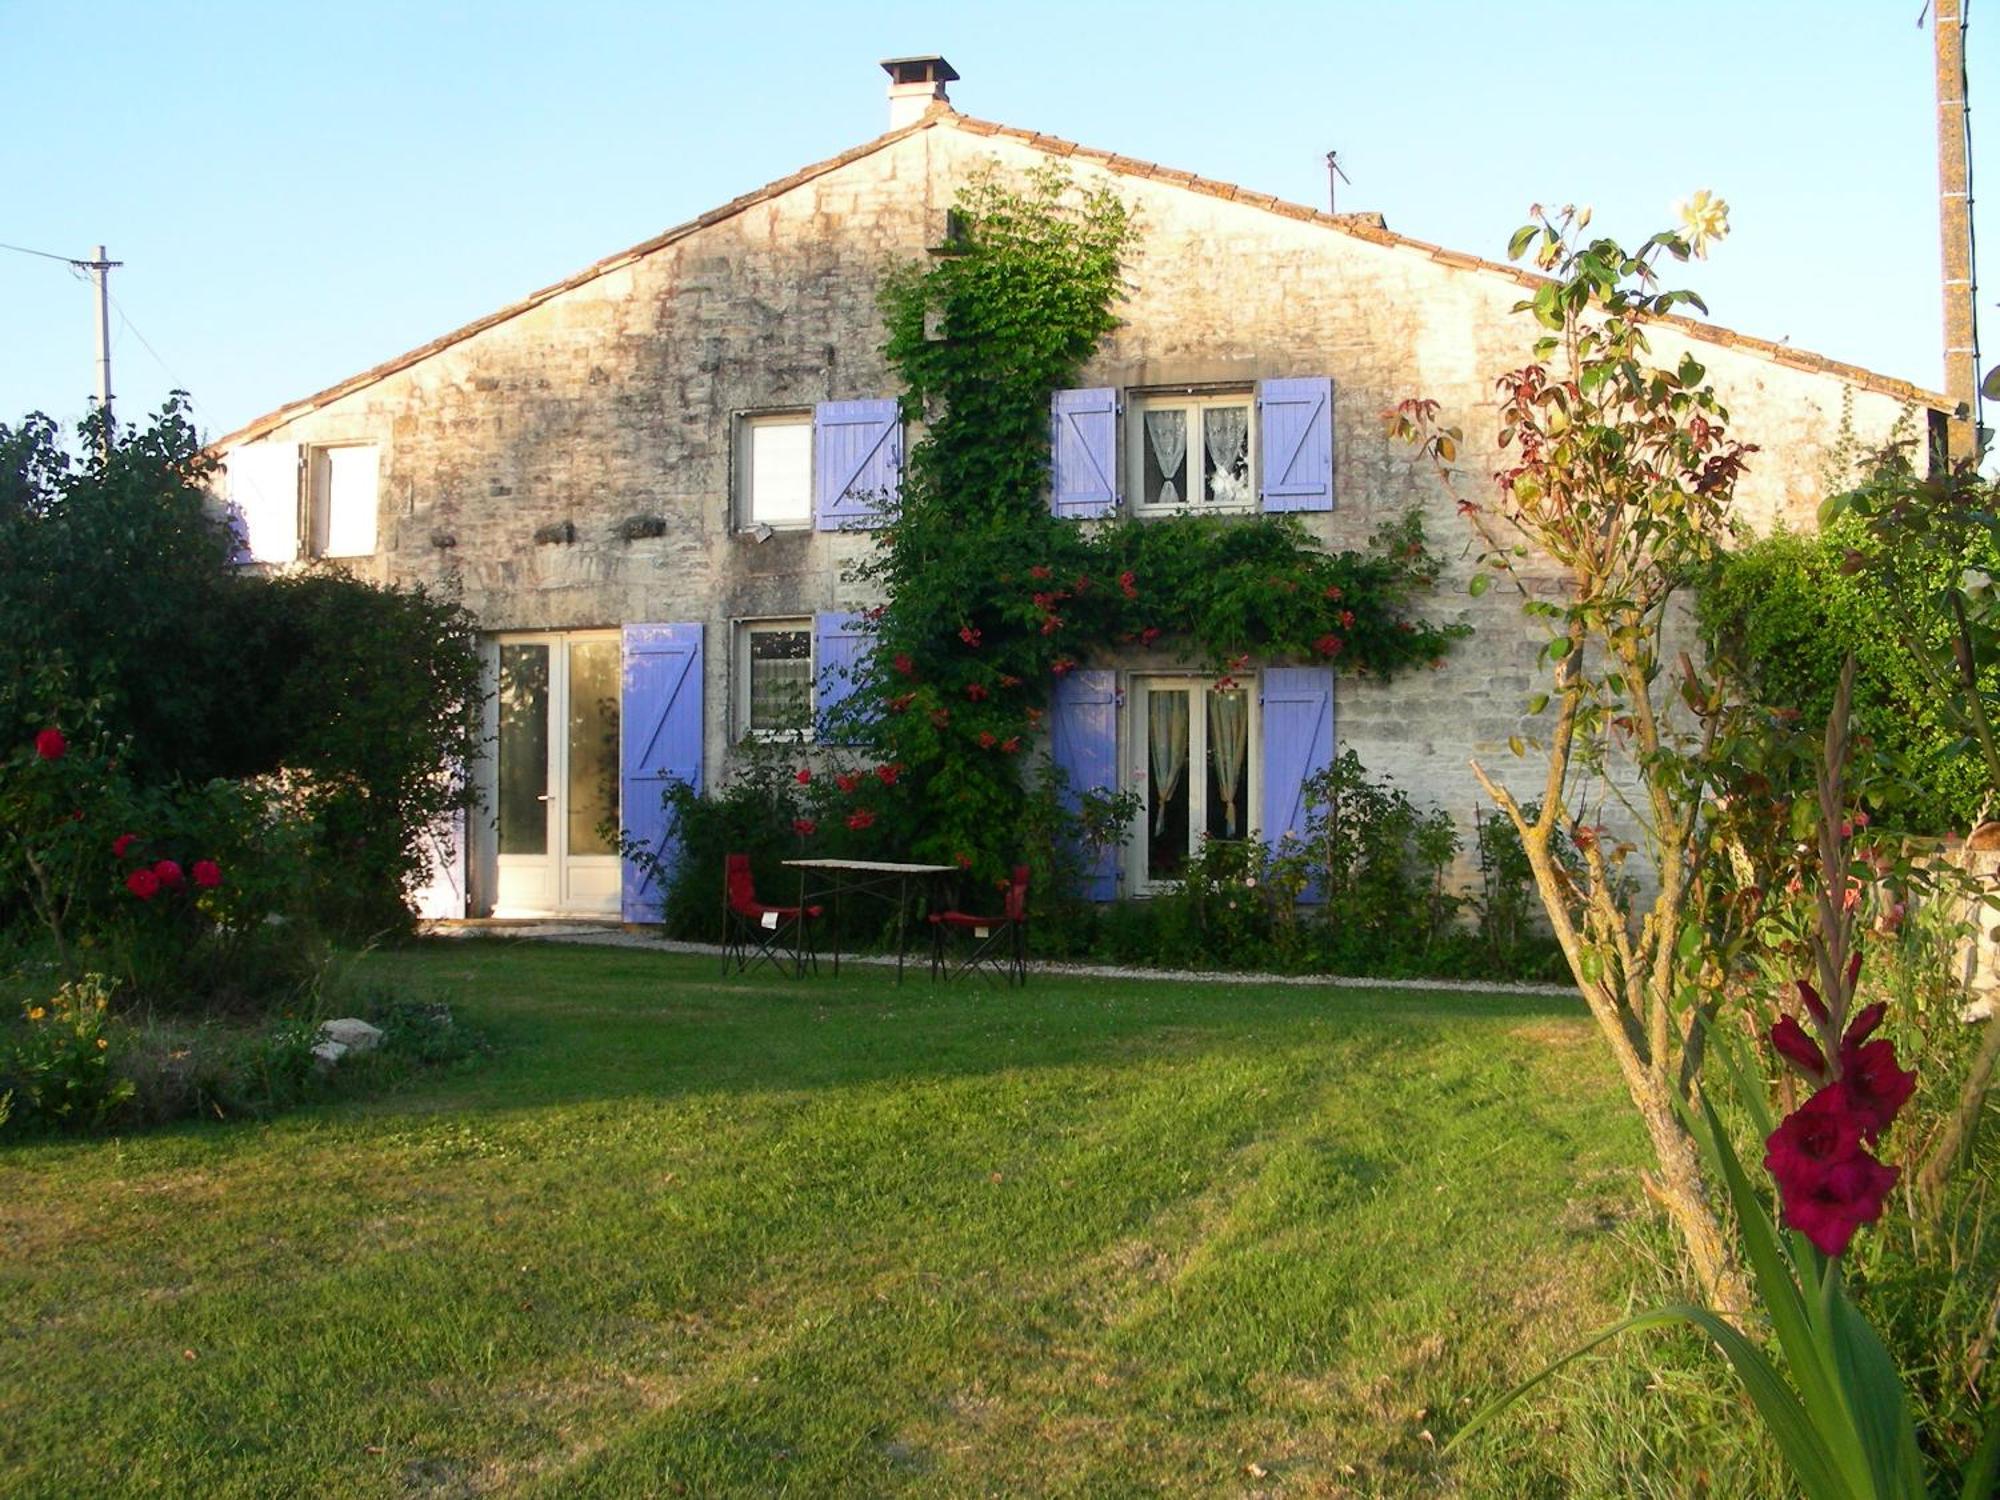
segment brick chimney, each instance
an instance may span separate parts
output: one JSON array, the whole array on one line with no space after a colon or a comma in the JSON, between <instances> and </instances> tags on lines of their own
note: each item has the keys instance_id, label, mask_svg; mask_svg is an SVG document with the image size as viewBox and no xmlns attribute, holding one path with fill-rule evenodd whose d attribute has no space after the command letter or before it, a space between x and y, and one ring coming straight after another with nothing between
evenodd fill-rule
<instances>
[{"instance_id":1,"label":"brick chimney","mask_svg":"<svg viewBox=\"0 0 2000 1500\"><path fill-rule=\"evenodd\" d=\"M883 60L880 65L889 76L889 130L896 130L915 123L936 107L950 108L946 85L960 76L942 56L928 55Z\"/></svg>"}]
</instances>

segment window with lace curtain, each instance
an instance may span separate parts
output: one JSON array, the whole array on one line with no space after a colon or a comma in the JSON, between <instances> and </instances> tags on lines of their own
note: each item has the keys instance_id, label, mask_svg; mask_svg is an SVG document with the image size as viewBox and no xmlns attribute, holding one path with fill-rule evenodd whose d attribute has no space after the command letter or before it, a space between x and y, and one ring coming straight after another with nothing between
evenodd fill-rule
<instances>
[{"instance_id":1,"label":"window with lace curtain","mask_svg":"<svg viewBox=\"0 0 2000 1500\"><path fill-rule=\"evenodd\" d=\"M1247 682L1220 686L1208 679L1135 675L1129 692L1130 742L1134 746L1133 788L1142 794L1142 822L1130 847L1132 891L1148 891L1184 876L1188 862L1204 841L1248 839L1256 822L1257 768L1262 753L1260 717L1252 688Z\"/></svg>"},{"instance_id":2,"label":"window with lace curtain","mask_svg":"<svg viewBox=\"0 0 2000 1500\"><path fill-rule=\"evenodd\" d=\"M1254 505L1252 396L1248 390L1233 393L1146 396L1132 401L1127 448L1131 469L1130 491L1137 511L1192 510L1215 511L1251 509Z\"/></svg>"}]
</instances>

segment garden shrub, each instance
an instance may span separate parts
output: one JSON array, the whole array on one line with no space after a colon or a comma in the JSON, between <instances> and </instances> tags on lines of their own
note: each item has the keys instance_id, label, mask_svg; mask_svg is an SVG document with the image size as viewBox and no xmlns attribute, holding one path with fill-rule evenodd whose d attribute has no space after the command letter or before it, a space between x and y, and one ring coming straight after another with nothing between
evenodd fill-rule
<instances>
[{"instance_id":1,"label":"garden shrub","mask_svg":"<svg viewBox=\"0 0 2000 1500\"><path fill-rule=\"evenodd\" d=\"M110 1121L133 1095L133 1084L114 1070L110 1055L112 1024L108 1006L112 986L94 973L62 984L46 1001L24 1004L19 1038L9 1047L0 1047L0 1093L8 1097L10 1108L0 1123L91 1129Z\"/></svg>"}]
</instances>

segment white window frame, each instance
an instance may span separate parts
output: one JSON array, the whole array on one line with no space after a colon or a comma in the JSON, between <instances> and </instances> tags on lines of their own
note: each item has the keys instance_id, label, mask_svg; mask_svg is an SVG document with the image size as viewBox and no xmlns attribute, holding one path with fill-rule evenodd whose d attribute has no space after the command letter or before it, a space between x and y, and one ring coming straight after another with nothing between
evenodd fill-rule
<instances>
[{"instance_id":1,"label":"white window frame","mask_svg":"<svg viewBox=\"0 0 2000 1500\"><path fill-rule=\"evenodd\" d=\"M767 743L810 743L815 739L818 710L818 644L814 617L775 616L740 619L734 622L734 644L735 688L732 695L738 741L751 740ZM759 728L752 725L752 670L751 643L754 635L784 630L804 632L808 647L807 712L805 725L799 729Z\"/></svg>"},{"instance_id":2,"label":"white window frame","mask_svg":"<svg viewBox=\"0 0 2000 1500\"><path fill-rule=\"evenodd\" d=\"M336 560L374 557L381 550L382 482L383 478L382 445L368 440L311 444L306 451L306 552L310 557ZM335 451L371 450L375 458L375 486L374 507L369 534L370 545L367 551L333 551L329 545L332 539L331 488L331 456Z\"/></svg>"},{"instance_id":3,"label":"white window frame","mask_svg":"<svg viewBox=\"0 0 2000 1500\"><path fill-rule=\"evenodd\" d=\"M1127 395L1124 431L1128 477L1127 492L1135 516L1193 513L1236 514L1250 513L1258 510L1258 415L1255 388L1245 386L1222 389L1194 389L1134 392ZM1206 490L1205 465L1198 461L1203 451L1202 414L1209 409L1240 406L1246 410L1246 498L1239 502L1219 504L1188 494L1172 506L1146 502L1145 468L1149 442L1145 429L1145 416L1148 411L1179 410L1185 412L1190 446L1186 464L1191 480L1198 477Z\"/></svg>"},{"instance_id":4,"label":"white window frame","mask_svg":"<svg viewBox=\"0 0 2000 1500\"><path fill-rule=\"evenodd\" d=\"M812 408L784 408L741 412L736 414L731 503L734 529L747 532L764 526L772 530L811 530L814 524L815 487L817 468L816 442ZM805 502L803 514L781 519L760 518L753 511L755 481L754 444L757 430L793 426L804 427L806 438Z\"/></svg>"},{"instance_id":5,"label":"white window frame","mask_svg":"<svg viewBox=\"0 0 2000 1500\"><path fill-rule=\"evenodd\" d=\"M1207 714L1192 711L1197 706L1205 710L1207 692L1215 687L1215 677L1184 674L1134 674L1129 675L1122 695L1124 720L1120 742L1129 749L1126 788L1139 794L1140 806L1132 837L1125 842L1127 891L1143 896L1161 892L1175 883L1176 877L1154 878L1148 873L1151 832L1148 790L1151 766L1147 696L1154 691L1194 691L1189 728L1188 768L1207 766ZM1234 685L1246 693L1248 709L1245 755L1245 800L1240 814L1244 840L1259 836L1262 813L1262 764L1261 683L1256 673L1234 674ZM1206 797L1194 798L1190 782L1188 858L1193 861L1202 838L1206 836Z\"/></svg>"}]
</instances>

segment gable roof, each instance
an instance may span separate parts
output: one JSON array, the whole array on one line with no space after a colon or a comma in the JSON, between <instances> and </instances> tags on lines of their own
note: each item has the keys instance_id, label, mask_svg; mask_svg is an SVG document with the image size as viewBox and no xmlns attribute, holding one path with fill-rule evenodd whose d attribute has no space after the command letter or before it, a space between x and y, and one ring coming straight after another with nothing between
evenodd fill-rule
<instances>
[{"instance_id":1,"label":"gable roof","mask_svg":"<svg viewBox=\"0 0 2000 1500\"><path fill-rule=\"evenodd\" d=\"M910 125L895 129L838 155L795 171L636 245L600 259L567 278L313 394L270 411L209 444L217 450L255 439L282 425L410 367L435 354L696 233L930 128L952 128L976 136L1008 140L1053 157L1085 162L1118 175L1147 180L1230 201L1396 249L1416 253L1449 268L1495 275L1532 289L1548 279L1522 267L1456 251L1388 230L1380 213L1339 214L1322 211L1228 183L1070 142L1060 138L974 118L942 105ZM1786 366L1833 375L1855 387L1930 410L1950 411L1948 398L1909 382L1795 347L1680 315L1661 315L1650 320L1708 343L1744 350Z\"/></svg>"}]
</instances>

